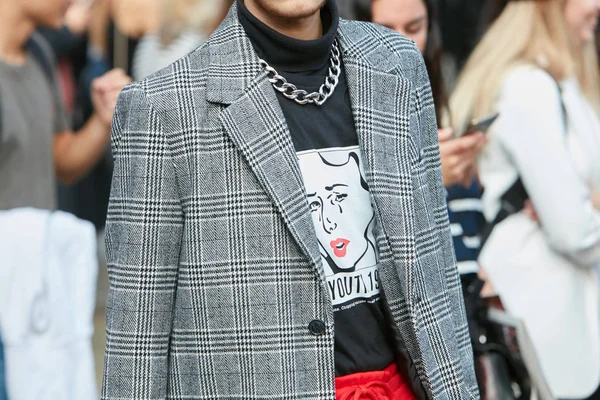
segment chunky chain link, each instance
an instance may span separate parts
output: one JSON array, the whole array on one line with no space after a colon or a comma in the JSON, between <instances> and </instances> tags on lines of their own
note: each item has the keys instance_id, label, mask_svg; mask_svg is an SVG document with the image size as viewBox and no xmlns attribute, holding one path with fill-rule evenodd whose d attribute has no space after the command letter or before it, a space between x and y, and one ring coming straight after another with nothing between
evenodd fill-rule
<instances>
[{"instance_id":1,"label":"chunky chain link","mask_svg":"<svg viewBox=\"0 0 600 400\"><path fill-rule=\"evenodd\" d=\"M322 105L334 93L335 89L339 82L339 77L341 73L341 63L339 46L336 39L333 44L331 54L329 72L323 84L318 91L310 93L304 90L297 88L294 84L290 83L265 61L259 58L259 63L266 71L269 81L277 91L281 93L287 98L292 100L301 105L310 104Z\"/></svg>"}]
</instances>

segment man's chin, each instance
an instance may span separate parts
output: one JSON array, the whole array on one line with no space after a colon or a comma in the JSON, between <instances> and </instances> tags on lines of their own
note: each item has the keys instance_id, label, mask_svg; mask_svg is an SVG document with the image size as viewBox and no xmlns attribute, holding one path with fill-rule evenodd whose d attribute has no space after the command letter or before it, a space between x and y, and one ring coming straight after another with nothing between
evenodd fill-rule
<instances>
[{"instance_id":1,"label":"man's chin","mask_svg":"<svg viewBox=\"0 0 600 400\"><path fill-rule=\"evenodd\" d=\"M298 20L310 17L317 13L323 6L326 2L326 0L279 0L275 1L269 0L257 0L269 14L274 17L283 19Z\"/></svg>"}]
</instances>

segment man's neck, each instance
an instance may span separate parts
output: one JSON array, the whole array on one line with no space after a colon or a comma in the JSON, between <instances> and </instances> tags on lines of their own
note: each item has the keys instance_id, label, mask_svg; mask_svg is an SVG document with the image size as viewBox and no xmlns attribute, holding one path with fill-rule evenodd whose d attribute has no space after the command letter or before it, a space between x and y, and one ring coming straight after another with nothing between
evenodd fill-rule
<instances>
[{"instance_id":1,"label":"man's neck","mask_svg":"<svg viewBox=\"0 0 600 400\"><path fill-rule=\"evenodd\" d=\"M312 40L320 38L323 34L323 30L320 11L308 17L299 19L281 18L275 17L271 15L253 0L243 0L249 12L266 25L278 32L284 35L295 39L304 40Z\"/></svg>"},{"instance_id":2,"label":"man's neck","mask_svg":"<svg viewBox=\"0 0 600 400\"><path fill-rule=\"evenodd\" d=\"M13 0L0 0L0 60L13 64L23 64L26 59L26 53L24 49L24 45L35 29L35 24L31 21L27 19L18 2Z\"/></svg>"}]
</instances>

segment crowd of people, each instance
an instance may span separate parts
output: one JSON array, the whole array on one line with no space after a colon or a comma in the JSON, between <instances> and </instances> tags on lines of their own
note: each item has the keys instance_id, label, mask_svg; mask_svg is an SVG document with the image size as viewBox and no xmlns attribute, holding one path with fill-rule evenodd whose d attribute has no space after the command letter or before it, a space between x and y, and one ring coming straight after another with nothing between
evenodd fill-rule
<instances>
[{"instance_id":1,"label":"crowd of people","mask_svg":"<svg viewBox=\"0 0 600 400\"><path fill-rule=\"evenodd\" d=\"M431 210L431 219L447 219L462 290L462 313L466 314L473 353L460 350L473 360L482 399L545 398L535 381L537 365L552 399L600 399L600 139L600 68L596 36L600 6L599 0L337 0L341 18L377 24L412 40L423 57L436 118L441 174L447 207L442 218ZM201 46L217 30L214 41L223 47L243 26L260 58L284 69L283 78L273 69L272 76L304 83L282 93L290 99L301 89L319 88L310 75L315 68L298 69L293 52L311 57L313 39L303 44L262 28L257 8L243 9L244 0L219 0L0 0L0 238L10 255L0 261L0 305L0 399L98 398L93 385L78 385L80 397L60 397L13 386L24 376L8 370L13 364L23 372L35 367L14 361L32 341L26 329L9 329L7 324L30 324L13 313L35 315L36 294L17 296L9 286L17 282L27 253L40 252L43 265L48 235L29 236L22 231L48 229L50 217L60 210L93 224L98 240L103 241L107 213L116 215L107 229L112 310L156 302L154 295L134 297L128 285L140 284L139 293L175 283L151 283L160 273L134 278L135 269L159 256L132 253L166 248L173 240L154 233L154 222L136 225L136 212L146 212L159 224L171 218L168 235L181 235L176 218L152 213L175 213L175 206L158 197L146 204L125 205L139 191L164 196L163 180L151 181L145 174L151 168L162 171L164 180L180 179L177 174L187 170L180 165L166 172L163 159L115 164L109 141L113 121L113 149L134 158L138 152L159 152L165 145L162 140L141 145L119 136L122 130L132 135L176 115L154 112L167 106L139 98L140 85L118 98L125 85L147 79L175 81L178 88L208 79L199 72L211 67L220 81L208 102L230 104L242 70L231 65L232 51L219 53L219 66L172 64ZM340 243L329 253L323 250L329 233L342 225L325 212L324 194L305 175L330 173L314 167L320 160L327 166L347 168L351 159L355 160L366 200L373 177L360 171L371 155L310 153L314 122L321 118L332 130L353 117L341 111L333 117L322 117L313 109L302 114L283 103L269 122L276 125L280 113L290 127L309 198L309 210L326 232L317 232L323 258L335 274L346 266L334 263L350 242ZM109 333L102 398L165 398L155 395L165 382L155 382L141 389L122 380L142 372L119 373L164 344L148 334L148 354L128 353L128 345L118 346L132 324L167 324L163 319L148 323L114 310L107 328ZM524 375L510 350L500 351L504 362L491 370L482 361L489 351L481 330L491 306L524 323L537 364L526 363ZM234 133L231 144L199 137L169 138L172 153L183 154L189 143L220 150L239 146L249 164L273 167L272 161L251 153L261 137L240 146ZM386 212L375 209L360 232L368 244L360 262L392 253L379 239L372 222ZM237 190L228 201L232 217L256 206L236 198L250 181L229 182L228 177L207 167L206 180L224 179ZM184 89L164 96L162 102L210 107L193 97L202 92ZM207 354L196 362L185 360L185 342L173 358L177 368L206 368ZM431 381L411 390L415 397L379 397L384 399L419 398L419 391L434 398L465 398L464 392L445 397L431 389ZM354 85L350 62L342 68L334 63L324 71L345 71L329 79ZM217 31L232 6L240 13L241 24ZM357 98L351 90L329 93L339 107ZM426 107L427 96L401 99L394 103L402 107ZM219 266L217 261L204 272L181 272L191 285ZM350 371L360 364L352 350L344 348L345 368ZM195 298L185 290L174 300L159 292L165 306ZM262 121L247 125L258 131L266 117L236 108L239 114ZM193 318L209 318L221 309L200 306ZM201 225L195 227L215 234L238 230ZM218 116L226 128L235 131L233 115ZM314 336L327 327L314 319L309 327ZM246 176L239 165L227 166L228 152L222 168ZM286 197L276 206L284 219L293 218L282 207L289 201ZM267 222L247 219L240 223L263 229ZM142 89L157 98L160 86L147 84ZM338 211L349 194L335 191ZM509 382L509 391L499 395L497 380ZM223 371L229 362L256 362L222 356ZM250 242L222 239L237 249ZM143 121L132 120L128 114L144 110ZM130 247L135 241L156 240L142 248ZM79 256L72 249L62 261L70 263ZM279 226L273 222L267 237L277 237ZM169 383L184 395L186 382ZM261 99L255 93L243 101L256 105ZM239 43L245 65L253 60ZM139 363L151 377L152 361ZM336 312L336 326L350 323ZM428 161L437 156L424 151L418 157ZM337 149L344 147L326 138L320 140ZM423 194L425 211L434 194ZM284 128L268 127L273 135L282 135ZM217 199L200 196L218 210ZM374 117L387 129L381 110ZM208 327L197 335L217 336ZM509 377L491 378L501 368ZM185 212L201 215L207 211L191 208ZM352 319L372 312L355 310ZM354 118L357 131L367 122ZM257 177L263 186L270 171ZM324 38L332 24L323 23ZM253 274L240 278L235 279L258 280ZM202 252L219 252L201 245ZM259 306L248 297L248 307ZM229 262L247 268L238 259ZM347 337L344 346L357 343ZM340 370L336 360L336 387ZM188 121L177 122L186 130ZM228 319L247 318L228 314ZM253 244L262 251L266 244ZM202 295L211 296L211 286ZM36 361L51 362L51 356ZM519 352L527 352L523 341ZM257 205L263 198L255 193ZM225 292L214 289L215 297Z\"/></svg>"}]
</instances>

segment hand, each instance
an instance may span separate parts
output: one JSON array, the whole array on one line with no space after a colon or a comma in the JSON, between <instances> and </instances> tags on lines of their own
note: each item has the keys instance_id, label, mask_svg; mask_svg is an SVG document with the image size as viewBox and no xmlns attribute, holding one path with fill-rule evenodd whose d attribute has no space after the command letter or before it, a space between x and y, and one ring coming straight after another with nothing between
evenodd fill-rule
<instances>
[{"instance_id":1,"label":"hand","mask_svg":"<svg viewBox=\"0 0 600 400\"><path fill-rule=\"evenodd\" d=\"M80 35L84 34L87 30L91 19L91 8L93 1L85 0L78 0L71 5L67 11L65 18L65 24L72 33L76 35Z\"/></svg>"},{"instance_id":2,"label":"hand","mask_svg":"<svg viewBox=\"0 0 600 400\"><path fill-rule=\"evenodd\" d=\"M527 199L524 204L524 206L523 213L528 217L534 222L539 222L539 219L535 209L531 200Z\"/></svg>"},{"instance_id":3,"label":"hand","mask_svg":"<svg viewBox=\"0 0 600 400\"><path fill-rule=\"evenodd\" d=\"M492 297L497 296L497 293L490 281L483 267L482 268L481 264L478 273L478 278L485 282L480 293L480 297L484 298L488 298Z\"/></svg>"},{"instance_id":4,"label":"hand","mask_svg":"<svg viewBox=\"0 0 600 400\"><path fill-rule=\"evenodd\" d=\"M126 75L124 71L120 69L115 69L96 79L92 82L91 95L95 113L104 124L110 126L111 124L118 97L123 87L132 81L130 77Z\"/></svg>"},{"instance_id":5,"label":"hand","mask_svg":"<svg viewBox=\"0 0 600 400\"><path fill-rule=\"evenodd\" d=\"M592 190L591 195L593 205L596 210L600 210L600 191L596 190Z\"/></svg>"},{"instance_id":6,"label":"hand","mask_svg":"<svg viewBox=\"0 0 600 400\"><path fill-rule=\"evenodd\" d=\"M457 138L452 138L452 129L438 129L438 137L440 144L440 152L442 167L442 172L444 183L446 187L456 184L460 184L466 187L470 186L476 174L476 160L477 156L487 142L487 138L483 133L478 132Z\"/></svg>"}]
</instances>

